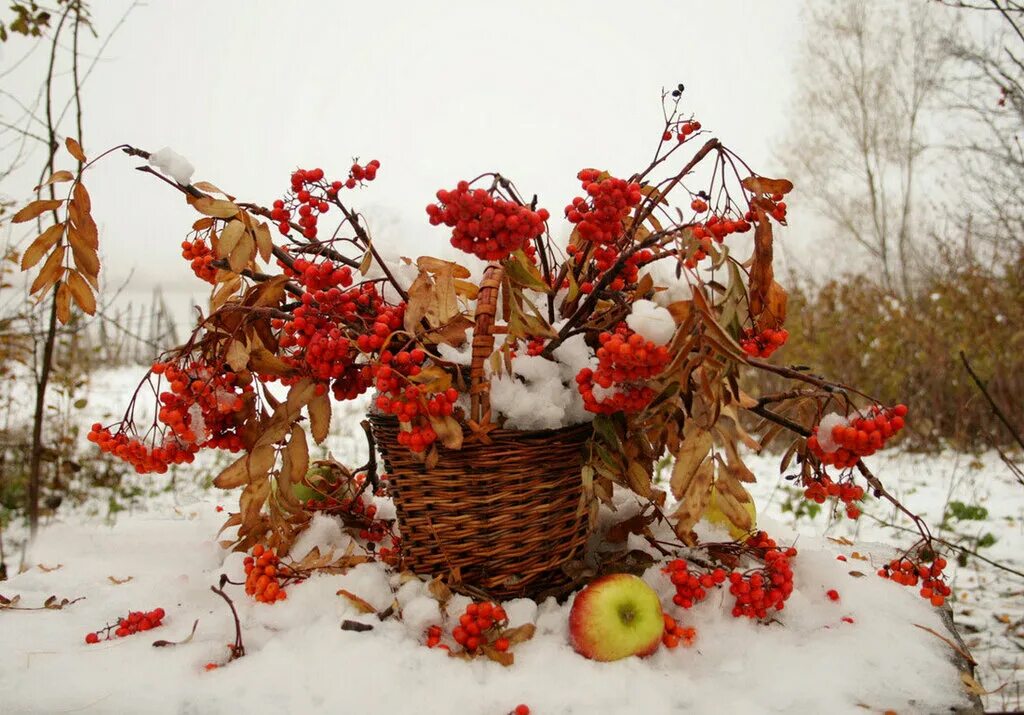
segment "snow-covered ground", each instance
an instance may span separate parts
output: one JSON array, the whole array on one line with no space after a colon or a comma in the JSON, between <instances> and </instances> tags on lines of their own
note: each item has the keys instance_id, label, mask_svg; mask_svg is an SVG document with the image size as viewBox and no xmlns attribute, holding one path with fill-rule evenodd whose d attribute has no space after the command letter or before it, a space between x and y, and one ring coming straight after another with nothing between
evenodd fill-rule
<instances>
[{"instance_id":1,"label":"snow-covered ground","mask_svg":"<svg viewBox=\"0 0 1024 715\"><path fill-rule=\"evenodd\" d=\"M398 595L405 617L379 621L336 594L342 588L383 609L394 601L398 578L376 564L361 565L342 575L320 575L290 587L288 600L271 605L254 603L238 586L227 586L241 620L247 656L208 672L206 663L226 663L235 625L226 603L209 590L223 573L242 581L242 556L221 551L215 534L236 496L200 487L209 477L200 466L173 491L161 492L112 524L90 504L58 512L28 552L24 571L0 583L0 593L23 607L41 606L48 597L83 599L58 610L0 610L0 712L284 712L507 713L523 702L535 713L804 712L938 712L962 700L964 689L945 642L917 625L945 634L937 613L912 591L875 577L873 565L856 557L882 554L880 543L908 544L914 537L878 524L895 518L877 503L856 523L798 516L788 509L800 503L777 477L777 457L751 457L749 463L761 480L754 490L762 526L781 542L794 542L800 552L794 563L796 590L776 623L766 626L731 617L720 592L684 614L670 604L671 586L656 567L646 574L671 613L698 630L694 646L608 664L590 662L573 652L567 640L568 603L517 601L506 604L513 622L533 622L537 628L534 638L513 648L517 662L509 669L487 660L463 661L424 646L424 627L441 620L429 596L407 583ZM995 456L949 456L892 455L872 460L874 471L945 540L967 543L990 559L1024 572L1024 490ZM970 557L964 567L951 560L957 619L979 665L979 680L993 693L985 699L990 710L1022 706L1024 579ZM95 378L84 420L108 422L140 372L117 371ZM150 632L87 646L83 637L130 611L159 608L167 612L163 627ZM360 464L366 452L355 418L347 430L336 424L329 448L342 460ZM319 518L315 541L342 545L336 525ZM955 501L964 505L960 516L979 515L972 505L988 509L983 519L942 519ZM198 619L195 637L185 645L152 648L154 639L183 640ZM340 629L346 618L374 626L364 633ZM825 596L829 588L840 592L838 602ZM5 535L8 545L19 536L14 528ZM996 543L979 547L989 532Z\"/></svg>"}]
</instances>

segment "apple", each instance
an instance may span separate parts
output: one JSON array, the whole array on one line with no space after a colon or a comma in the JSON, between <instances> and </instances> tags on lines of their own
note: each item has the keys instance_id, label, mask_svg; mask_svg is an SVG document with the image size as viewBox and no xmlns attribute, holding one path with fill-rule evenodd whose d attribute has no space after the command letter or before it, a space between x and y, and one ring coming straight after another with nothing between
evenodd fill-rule
<instances>
[{"instance_id":1,"label":"apple","mask_svg":"<svg viewBox=\"0 0 1024 715\"><path fill-rule=\"evenodd\" d=\"M569 631L573 648L584 657L600 661L612 661L633 655L644 656L652 654L660 644L664 628L664 620L660 600L656 592L639 577L629 574L613 574L596 579L576 595L569 615Z\"/></svg>"},{"instance_id":2,"label":"apple","mask_svg":"<svg viewBox=\"0 0 1024 715\"><path fill-rule=\"evenodd\" d=\"M750 516L750 529L744 529L734 524L722 510L719 503L720 499L716 489L712 487L709 503L703 514L703 519L710 523L725 526L728 530L730 537L735 540L742 540L756 530L756 508L752 500L745 502L737 502Z\"/></svg>"}]
</instances>

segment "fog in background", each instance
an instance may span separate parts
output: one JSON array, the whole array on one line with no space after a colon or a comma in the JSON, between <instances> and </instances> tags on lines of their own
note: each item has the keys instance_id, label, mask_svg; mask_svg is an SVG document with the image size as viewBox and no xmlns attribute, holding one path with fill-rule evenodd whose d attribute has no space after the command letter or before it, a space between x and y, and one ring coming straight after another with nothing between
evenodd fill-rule
<instances>
[{"instance_id":1,"label":"fog in background","mask_svg":"<svg viewBox=\"0 0 1024 715\"><path fill-rule=\"evenodd\" d=\"M205 179L244 199L268 204L285 190L293 168L319 166L343 178L353 157L381 160L379 178L350 201L367 215L378 242L415 255L450 251L443 232L428 225L423 209L437 190L486 171L500 170L552 212L555 235L567 236L561 208L579 191L576 171L594 165L625 176L650 161L661 128L661 89L685 83L684 107L763 175L786 173L774 150L790 122L795 47L801 36L801 2L653 2L629 6L613 2L409 3L157 2L135 5L102 53L84 87L84 145L90 157L123 142L153 151L167 145L189 158L197 169L194 180ZM153 178L131 171L140 162L117 153L100 163L87 178L101 235L102 279L108 292L125 285L121 299L148 299L154 285L163 289L174 313L184 321L192 297L202 304L207 293L180 256L180 243L195 214L175 191ZM19 37L2 45L0 87L26 104L39 95L46 68L46 44ZM91 5L99 38L83 36L83 56L91 57L132 5L122 0L104 0ZM25 199L38 177L41 149L0 188L10 198ZM782 232L786 244L813 233L801 212L800 186L790 199L792 229ZM70 113L62 131L73 132Z\"/></svg>"}]
</instances>

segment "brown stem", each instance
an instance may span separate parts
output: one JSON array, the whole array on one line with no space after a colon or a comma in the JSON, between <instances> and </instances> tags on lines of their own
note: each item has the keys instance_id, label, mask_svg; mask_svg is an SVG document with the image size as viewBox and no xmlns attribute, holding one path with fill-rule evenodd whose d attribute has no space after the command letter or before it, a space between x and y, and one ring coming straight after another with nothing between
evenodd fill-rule
<instances>
[{"instance_id":1,"label":"brown stem","mask_svg":"<svg viewBox=\"0 0 1024 715\"><path fill-rule=\"evenodd\" d=\"M52 367L54 349L56 337L58 282L54 287L48 319L46 335L44 340L41 370L37 381L33 419L27 500L30 534L30 538L34 538L38 530L42 447L42 426L45 413L45 398ZM46 83L46 116L49 144L48 157L40 175L40 184L47 173L53 174L55 156L58 146L52 112L52 87L56 57L61 31L70 12L75 9L77 18L79 10L77 6L67 5L53 36ZM51 183L49 187L50 199L54 198L54 188ZM54 211L54 222L58 222L59 218Z\"/></svg>"},{"instance_id":2,"label":"brown stem","mask_svg":"<svg viewBox=\"0 0 1024 715\"><path fill-rule=\"evenodd\" d=\"M1011 423L987 390L987 386L974 371L966 356L964 351L961 350L959 355L967 372L979 390L988 402L993 412L1003 425L1004 425L1021 449L1024 449L1024 439L1018 431Z\"/></svg>"},{"instance_id":3,"label":"brown stem","mask_svg":"<svg viewBox=\"0 0 1024 715\"><path fill-rule=\"evenodd\" d=\"M226 575L221 575L220 588L211 585L211 590L226 601L231 611L234 620L235 630L235 641L231 648L231 655L229 661L245 656L245 650L243 642L239 617L232 601L223 590L223 586L229 581Z\"/></svg>"}]
</instances>

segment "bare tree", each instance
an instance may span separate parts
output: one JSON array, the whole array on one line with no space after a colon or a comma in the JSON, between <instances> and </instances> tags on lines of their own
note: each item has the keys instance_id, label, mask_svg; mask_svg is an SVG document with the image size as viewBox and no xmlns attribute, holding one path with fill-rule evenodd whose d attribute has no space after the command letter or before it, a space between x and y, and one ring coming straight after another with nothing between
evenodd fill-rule
<instances>
[{"instance_id":1,"label":"bare tree","mask_svg":"<svg viewBox=\"0 0 1024 715\"><path fill-rule=\"evenodd\" d=\"M981 241L997 256L1009 253L1010 258L1024 249L1024 146L1020 143L1024 128L1024 4L1015 0L942 0L943 5L967 11L964 16L977 24L974 33L964 35L949 46L949 55L956 64L957 72L948 92L948 108L963 128L947 147L955 156L962 187L965 234Z\"/></svg>"},{"instance_id":2,"label":"bare tree","mask_svg":"<svg viewBox=\"0 0 1024 715\"><path fill-rule=\"evenodd\" d=\"M931 148L928 114L934 107L946 77L948 55L943 48L947 34L932 8L922 0L807 4L808 23L800 58L799 84L794 110L793 132L786 146L787 161L796 163L798 184L814 188L806 194L837 232L863 249L876 263L885 287L907 294L911 284L915 245L921 237L920 181L923 155Z\"/></svg>"}]
</instances>

